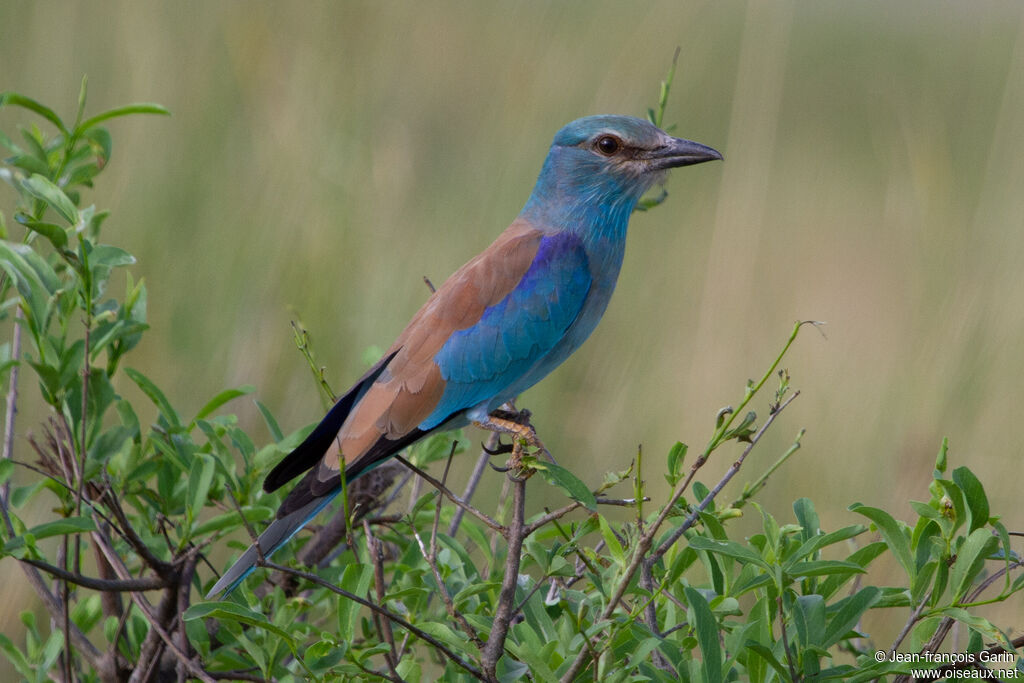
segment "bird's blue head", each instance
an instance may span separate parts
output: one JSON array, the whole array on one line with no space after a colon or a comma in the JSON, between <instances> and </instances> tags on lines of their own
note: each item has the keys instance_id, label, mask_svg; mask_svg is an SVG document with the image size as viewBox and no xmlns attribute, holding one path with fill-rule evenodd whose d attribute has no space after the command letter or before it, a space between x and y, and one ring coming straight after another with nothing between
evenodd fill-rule
<instances>
[{"instance_id":1,"label":"bird's blue head","mask_svg":"<svg viewBox=\"0 0 1024 683\"><path fill-rule=\"evenodd\" d=\"M551 229L609 233L624 233L629 216L642 194L662 179L670 168L723 159L719 151L695 142L674 138L645 120L628 116L598 115L578 119L565 126L556 134L532 195L523 210L522 215L536 225Z\"/></svg>"}]
</instances>

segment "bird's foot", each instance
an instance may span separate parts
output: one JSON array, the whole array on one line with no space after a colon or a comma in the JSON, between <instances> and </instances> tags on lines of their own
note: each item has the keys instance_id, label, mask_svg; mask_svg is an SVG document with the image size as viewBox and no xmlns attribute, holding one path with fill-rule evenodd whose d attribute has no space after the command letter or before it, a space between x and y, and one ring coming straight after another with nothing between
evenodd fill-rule
<instances>
[{"instance_id":1,"label":"bird's foot","mask_svg":"<svg viewBox=\"0 0 1024 683\"><path fill-rule=\"evenodd\" d=\"M511 445L500 444L492 454L511 453L507 469L518 472L525 477L532 475L532 470L522 465L522 457L525 451L524 447L529 446L551 457L544 445L537 436L535 429L529 422L530 412L525 410L515 413L497 410L493 412L483 421L475 421L474 424L479 428L501 434L509 434L513 441Z\"/></svg>"},{"instance_id":2,"label":"bird's foot","mask_svg":"<svg viewBox=\"0 0 1024 683\"><path fill-rule=\"evenodd\" d=\"M493 449L487 447L487 445L482 443L481 447L483 451L492 456L511 453L514 447L512 443L506 444L501 442L499 437L496 447Z\"/></svg>"},{"instance_id":3,"label":"bird's foot","mask_svg":"<svg viewBox=\"0 0 1024 683\"><path fill-rule=\"evenodd\" d=\"M473 423L483 429L501 434L508 434L512 436L514 442L521 441L535 448L543 448L534 428L529 422L529 412L517 413L509 413L505 411L496 411L488 416L486 420Z\"/></svg>"}]
</instances>

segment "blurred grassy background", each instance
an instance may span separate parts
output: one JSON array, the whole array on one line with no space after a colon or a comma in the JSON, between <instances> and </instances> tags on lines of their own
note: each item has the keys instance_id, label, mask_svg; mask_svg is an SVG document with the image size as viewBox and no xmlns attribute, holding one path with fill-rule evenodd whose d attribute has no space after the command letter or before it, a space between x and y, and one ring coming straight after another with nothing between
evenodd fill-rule
<instances>
[{"instance_id":1,"label":"blurred grassy background","mask_svg":"<svg viewBox=\"0 0 1024 683\"><path fill-rule=\"evenodd\" d=\"M571 118L594 113L641 114L652 105L676 44L683 48L666 121L680 123L675 133L717 147L727 161L674 172L666 205L633 219L628 253L615 299L594 337L571 361L524 397L549 448L588 480L626 465L643 443L655 496L664 483L654 471L674 440L702 447L720 406L739 401L745 381L766 369L796 319L827 320L826 338L806 328L786 363L803 393L737 480L752 479L806 426L805 446L762 495L767 508L788 521L791 500L809 495L829 528L863 521L845 509L856 500L910 516L905 499L923 499L941 437L951 437L951 462L978 472L1009 529L1022 530L1018 392L1024 372L1024 113L1024 6L1018 2L827 2L477 4L473 3L0 3L0 88L20 91L71 115L82 74L89 74L91 112L134 101L159 101L174 115L115 121L113 162L90 201L113 210L105 238L140 257L133 272L148 282L151 331L129 363L150 375L185 412L193 412L224 386L251 383L289 432L320 416L318 393L292 339L289 320L300 314L337 390L361 373L365 348L388 345L427 295L423 274L438 283L503 230L526 200L554 132ZM29 599L11 562L0 585L8 634ZM987 612L1008 627L1024 628L1020 601ZM235 405L257 439L267 436L251 405ZM23 111L0 111L0 127L31 119ZM716 482L725 464L711 463L702 479Z\"/></svg>"}]
</instances>

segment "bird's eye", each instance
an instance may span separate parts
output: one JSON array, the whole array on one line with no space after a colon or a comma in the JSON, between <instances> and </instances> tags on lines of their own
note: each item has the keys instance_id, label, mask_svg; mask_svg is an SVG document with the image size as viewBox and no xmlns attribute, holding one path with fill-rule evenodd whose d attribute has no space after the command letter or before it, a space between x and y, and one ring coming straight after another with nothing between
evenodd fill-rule
<instances>
[{"instance_id":1,"label":"bird's eye","mask_svg":"<svg viewBox=\"0 0 1024 683\"><path fill-rule=\"evenodd\" d=\"M619 139L611 135L607 135L599 138L596 143L596 147L599 152L607 156L610 156L618 152L621 147L621 143Z\"/></svg>"}]
</instances>

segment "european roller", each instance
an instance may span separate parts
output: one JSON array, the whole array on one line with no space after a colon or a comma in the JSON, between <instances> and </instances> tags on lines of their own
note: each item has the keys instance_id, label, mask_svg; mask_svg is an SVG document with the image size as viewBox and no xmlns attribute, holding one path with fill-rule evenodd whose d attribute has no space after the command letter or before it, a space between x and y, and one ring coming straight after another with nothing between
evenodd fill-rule
<instances>
[{"instance_id":1,"label":"european roller","mask_svg":"<svg viewBox=\"0 0 1024 683\"><path fill-rule=\"evenodd\" d=\"M341 492L341 471L349 482L430 433L474 424L495 431L517 431L517 426L491 414L503 404L531 387L567 359L590 335L606 310L622 264L629 219L640 197L672 168L723 159L715 149L671 136L644 120L626 116L598 115L575 120L557 132L532 193L516 220L487 248L455 272L421 307L385 354L337 402L304 441L268 474L263 488L270 493L303 474L279 508L276 519L257 539L265 557L280 548ZM260 555L254 543L220 579L207 596L234 589L254 568Z\"/></svg>"}]
</instances>

